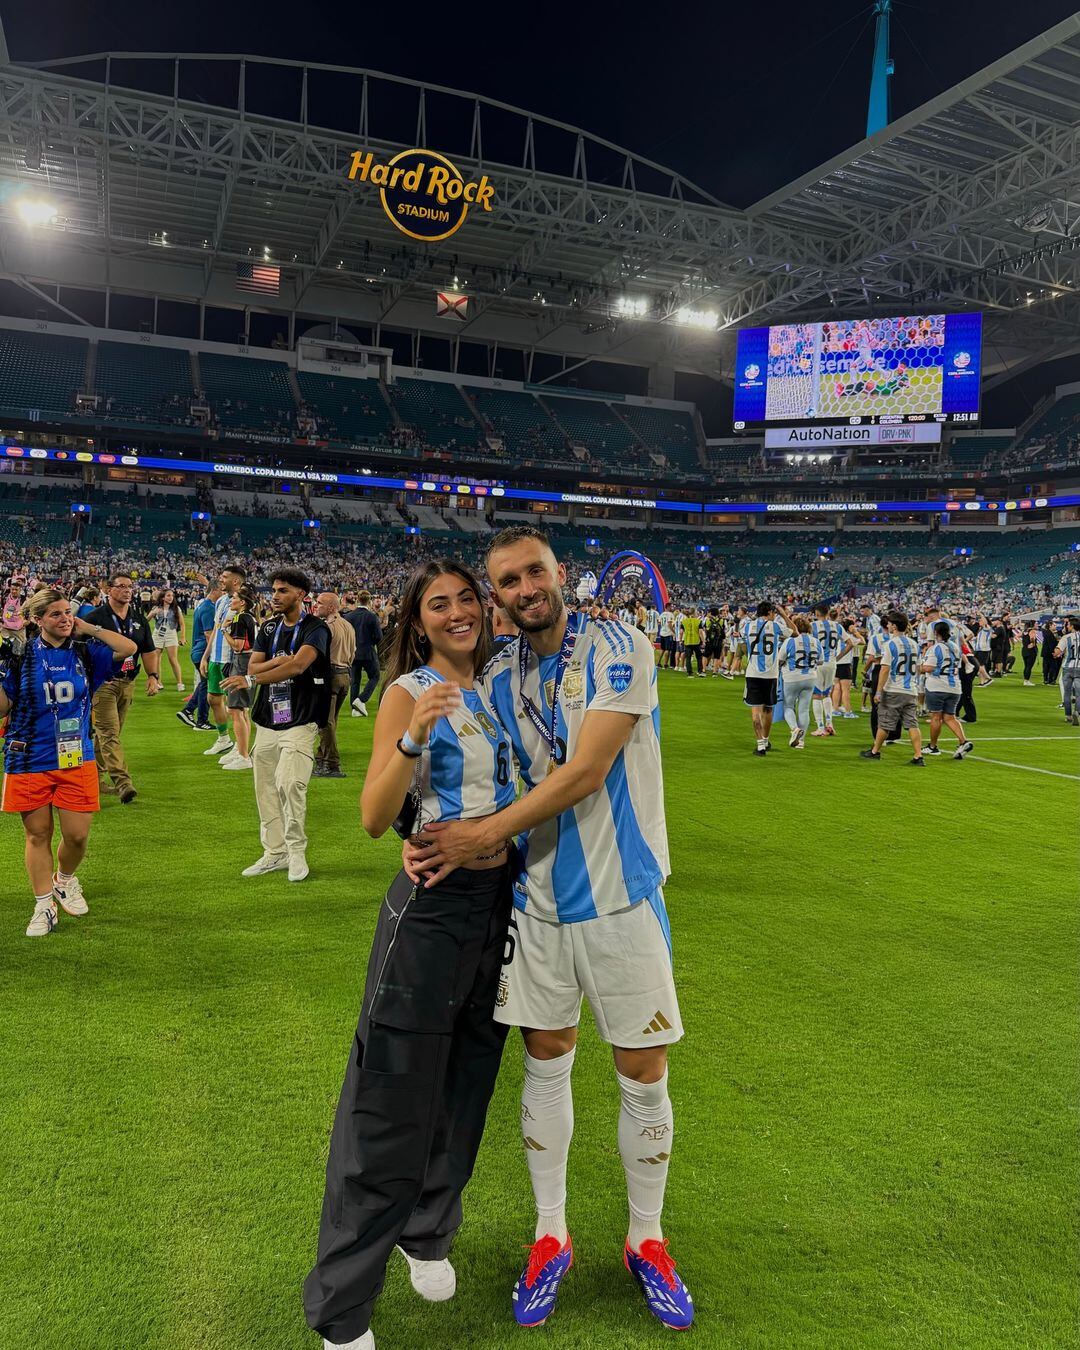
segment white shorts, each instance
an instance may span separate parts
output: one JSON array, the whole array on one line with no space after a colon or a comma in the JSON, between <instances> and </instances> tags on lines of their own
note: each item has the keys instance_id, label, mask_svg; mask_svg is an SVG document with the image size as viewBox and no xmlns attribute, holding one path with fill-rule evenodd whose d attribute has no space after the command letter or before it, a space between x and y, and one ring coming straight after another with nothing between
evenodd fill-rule
<instances>
[{"instance_id":1,"label":"white shorts","mask_svg":"<svg viewBox=\"0 0 1080 1350\"><path fill-rule=\"evenodd\" d=\"M823 697L830 695L835 682L836 662L832 661L825 663L817 668L815 694Z\"/></svg>"},{"instance_id":2,"label":"white shorts","mask_svg":"<svg viewBox=\"0 0 1080 1350\"><path fill-rule=\"evenodd\" d=\"M153 641L156 650L160 651L165 648L174 648L178 646L178 634L176 630L169 630L165 633L161 633L155 630L153 634Z\"/></svg>"},{"instance_id":3,"label":"white shorts","mask_svg":"<svg viewBox=\"0 0 1080 1350\"><path fill-rule=\"evenodd\" d=\"M576 923L562 924L540 920L521 910L513 910L494 1015L499 1023L541 1030L556 1030L578 1026L583 998L588 999L600 1037L616 1047L634 1049L676 1042L684 1035L674 984L668 927L662 892L658 890L653 896L625 910Z\"/></svg>"}]
</instances>

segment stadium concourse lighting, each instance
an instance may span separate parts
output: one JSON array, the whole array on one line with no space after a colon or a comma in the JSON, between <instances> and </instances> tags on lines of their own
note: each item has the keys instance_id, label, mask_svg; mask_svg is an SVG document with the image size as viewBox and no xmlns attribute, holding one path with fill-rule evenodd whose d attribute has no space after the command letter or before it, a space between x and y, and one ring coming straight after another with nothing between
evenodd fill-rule
<instances>
[{"instance_id":1,"label":"stadium concourse lighting","mask_svg":"<svg viewBox=\"0 0 1080 1350\"><path fill-rule=\"evenodd\" d=\"M615 303L615 310L619 316L641 318L646 316L650 304L645 297L632 297L623 295L618 297Z\"/></svg>"},{"instance_id":2,"label":"stadium concourse lighting","mask_svg":"<svg viewBox=\"0 0 1080 1350\"><path fill-rule=\"evenodd\" d=\"M58 216L57 208L52 204L39 199L22 197L16 201L15 208L16 212L23 224L29 227L54 223Z\"/></svg>"}]
</instances>

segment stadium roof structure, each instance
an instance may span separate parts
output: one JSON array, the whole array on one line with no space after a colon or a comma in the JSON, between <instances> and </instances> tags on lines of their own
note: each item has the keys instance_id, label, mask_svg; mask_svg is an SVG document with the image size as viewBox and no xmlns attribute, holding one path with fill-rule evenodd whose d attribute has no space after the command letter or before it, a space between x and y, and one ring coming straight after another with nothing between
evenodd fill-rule
<instances>
[{"instance_id":1,"label":"stadium roof structure","mask_svg":"<svg viewBox=\"0 0 1080 1350\"><path fill-rule=\"evenodd\" d=\"M11 63L0 34L0 180L0 275L52 299L56 287L80 287L303 315L562 354L728 375L735 327L786 319L979 307L987 312L985 368L991 378L1080 348L1080 19L1079 13L830 162L746 210L725 205L679 174L587 132L480 96L371 71L242 55L112 52L31 64ZM472 211L460 231L440 243L416 243L402 235L383 211L377 194L347 180L348 166L358 148L385 157L415 146L439 149L468 176L487 174L497 190L493 212ZM256 301L236 289L238 265L280 266L280 295ZM29 231L17 223L13 204L26 193L48 196L57 217ZM473 299L467 320L436 318L434 295L455 280Z\"/></svg>"}]
</instances>

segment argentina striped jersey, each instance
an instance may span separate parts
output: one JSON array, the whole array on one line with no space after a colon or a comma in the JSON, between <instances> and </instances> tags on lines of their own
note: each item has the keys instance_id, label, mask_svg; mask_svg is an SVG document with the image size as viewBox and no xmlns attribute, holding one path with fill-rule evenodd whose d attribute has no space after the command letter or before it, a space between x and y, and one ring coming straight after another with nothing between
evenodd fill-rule
<instances>
[{"instance_id":1,"label":"argentina striped jersey","mask_svg":"<svg viewBox=\"0 0 1080 1350\"><path fill-rule=\"evenodd\" d=\"M812 675L818 666L823 665L825 660L821 646L816 638L807 633L800 633L786 639L781 645L778 656L781 672L786 675Z\"/></svg>"},{"instance_id":2,"label":"argentina striped jersey","mask_svg":"<svg viewBox=\"0 0 1080 1350\"><path fill-rule=\"evenodd\" d=\"M516 795L509 740L477 690L461 689L463 706L435 723L429 738L430 749L418 760L412 786L422 794L417 828L437 821L482 818L512 803ZM415 699L433 685L444 681L442 676L426 665L399 677L393 684L406 690Z\"/></svg>"},{"instance_id":3,"label":"argentina striped jersey","mask_svg":"<svg viewBox=\"0 0 1080 1350\"><path fill-rule=\"evenodd\" d=\"M938 693L960 692L959 669L962 658L959 646L951 642L945 643L937 642L926 651L923 664L933 663L932 669L926 673L926 691Z\"/></svg>"},{"instance_id":4,"label":"argentina striped jersey","mask_svg":"<svg viewBox=\"0 0 1080 1350\"><path fill-rule=\"evenodd\" d=\"M811 626L811 632L820 644L825 663L836 662L839 650L846 644L847 636L840 622L827 619L814 620Z\"/></svg>"},{"instance_id":5,"label":"argentina striped jersey","mask_svg":"<svg viewBox=\"0 0 1080 1350\"><path fill-rule=\"evenodd\" d=\"M659 741L660 721L654 653L645 634L617 621L601 621L570 614L568 624L578 626L554 708L557 762L572 760L587 712L612 711L630 714L637 720L600 789L557 817L539 825L518 839L525 872L514 885L514 905L547 922L572 923L623 910L652 895L670 874ZM479 681L483 692L509 736L526 791L543 781L550 767L548 743L523 708L522 692L537 708L543 725L550 727L558 655L541 659L529 650L522 690L520 637L492 658Z\"/></svg>"},{"instance_id":6,"label":"argentina striped jersey","mask_svg":"<svg viewBox=\"0 0 1080 1350\"><path fill-rule=\"evenodd\" d=\"M882 664L889 670L884 688L886 692L915 694L917 690L917 680L919 655L917 643L906 634L893 634L882 643Z\"/></svg>"},{"instance_id":7,"label":"argentina striped jersey","mask_svg":"<svg viewBox=\"0 0 1080 1350\"><path fill-rule=\"evenodd\" d=\"M744 622L740 630L740 640L747 648L747 666L745 672L746 678L774 679L778 678L778 654L780 645L790 632L785 623L777 619L755 618Z\"/></svg>"}]
</instances>

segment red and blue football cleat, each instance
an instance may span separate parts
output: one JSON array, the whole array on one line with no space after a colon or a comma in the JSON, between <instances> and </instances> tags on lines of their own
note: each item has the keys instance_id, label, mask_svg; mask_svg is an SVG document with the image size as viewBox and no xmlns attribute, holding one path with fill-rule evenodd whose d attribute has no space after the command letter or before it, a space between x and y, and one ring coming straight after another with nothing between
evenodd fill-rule
<instances>
[{"instance_id":1,"label":"red and blue football cleat","mask_svg":"<svg viewBox=\"0 0 1080 1350\"><path fill-rule=\"evenodd\" d=\"M668 1251L668 1239L642 1242L640 1252L635 1252L627 1242L624 1251L624 1263L639 1284L649 1309L665 1326L675 1329L685 1329L691 1326L694 1318L693 1298L676 1272L675 1263Z\"/></svg>"},{"instance_id":2,"label":"red and blue football cleat","mask_svg":"<svg viewBox=\"0 0 1080 1350\"><path fill-rule=\"evenodd\" d=\"M573 1262L573 1250L569 1235L562 1245L554 1235L544 1235L531 1246L528 1262L514 1287L512 1298L515 1318L519 1326L528 1327L540 1326L554 1310L560 1284Z\"/></svg>"}]
</instances>

